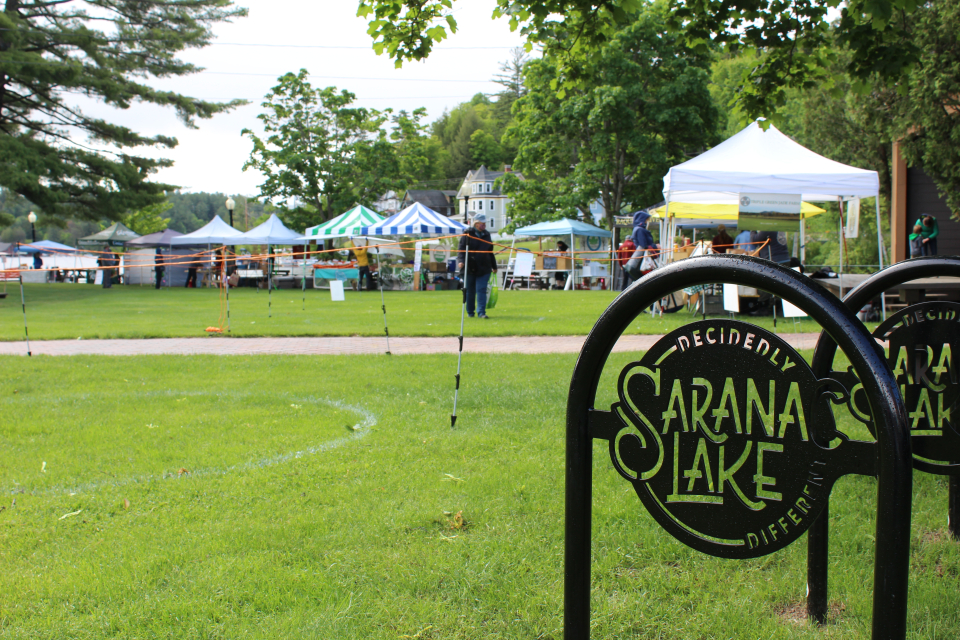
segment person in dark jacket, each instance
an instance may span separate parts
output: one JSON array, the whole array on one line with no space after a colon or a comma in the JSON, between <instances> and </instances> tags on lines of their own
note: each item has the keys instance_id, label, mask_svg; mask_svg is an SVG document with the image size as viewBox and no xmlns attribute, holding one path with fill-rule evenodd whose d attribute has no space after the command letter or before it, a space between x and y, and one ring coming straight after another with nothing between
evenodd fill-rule
<instances>
[{"instance_id":1,"label":"person in dark jacket","mask_svg":"<svg viewBox=\"0 0 960 640\"><path fill-rule=\"evenodd\" d=\"M637 250L643 250L657 248L652 235L647 226L648 221L651 216L646 210L641 210L634 213L634 224L633 231L631 238Z\"/></svg>"},{"instance_id":2,"label":"person in dark jacket","mask_svg":"<svg viewBox=\"0 0 960 640\"><path fill-rule=\"evenodd\" d=\"M160 290L165 272L165 270L162 249L158 247L155 251L155 288Z\"/></svg>"},{"instance_id":3,"label":"person in dark jacket","mask_svg":"<svg viewBox=\"0 0 960 640\"><path fill-rule=\"evenodd\" d=\"M106 251L99 255L97 265L102 268L102 288L112 288L113 269L111 267L115 266L113 260L114 253ZM109 250L109 246L105 248Z\"/></svg>"},{"instance_id":4,"label":"person in dark jacket","mask_svg":"<svg viewBox=\"0 0 960 640\"><path fill-rule=\"evenodd\" d=\"M791 257L786 242L786 233L774 231L754 231L751 235L751 242L755 250L761 247L758 257L782 264L788 264Z\"/></svg>"},{"instance_id":5,"label":"person in dark jacket","mask_svg":"<svg viewBox=\"0 0 960 640\"><path fill-rule=\"evenodd\" d=\"M467 315L474 318L475 312L479 318L486 319L487 289L491 273L498 271L490 234L486 229L486 214L480 213L473 218L473 225L460 240L458 250L458 270L464 273ZM469 246L469 256L466 254Z\"/></svg>"},{"instance_id":6,"label":"person in dark jacket","mask_svg":"<svg viewBox=\"0 0 960 640\"><path fill-rule=\"evenodd\" d=\"M712 247L715 253L725 253L729 250L734 248L734 239L727 233L725 225L718 225L718 232L712 241Z\"/></svg>"}]
</instances>

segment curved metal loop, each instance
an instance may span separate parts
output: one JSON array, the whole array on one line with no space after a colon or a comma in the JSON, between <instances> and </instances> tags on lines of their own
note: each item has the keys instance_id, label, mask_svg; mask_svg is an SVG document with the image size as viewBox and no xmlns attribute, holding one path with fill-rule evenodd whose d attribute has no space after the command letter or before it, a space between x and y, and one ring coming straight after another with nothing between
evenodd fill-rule
<instances>
[{"instance_id":1,"label":"curved metal loop","mask_svg":"<svg viewBox=\"0 0 960 640\"><path fill-rule=\"evenodd\" d=\"M906 427L906 415L895 380L875 342L854 314L823 287L794 271L771 262L747 256L714 255L687 259L661 268L645 276L620 295L601 315L584 343L571 380L567 406L567 441L565 635L568 640L589 638L590 548L592 466L592 443L588 421L604 365L620 335L644 309L674 291L696 285L726 283L756 287L791 302L817 321L848 357L864 385L878 429L879 475L873 622L873 638L903 638L905 633L912 481L911 449Z\"/></svg>"},{"instance_id":2,"label":"curved metal loop","mask_svg":"<svg viewBox=\"0 0 960 640\"><path fill-rule=\"evenodd\" d=\"M948 276L960 277L960 257L928 257L913 259L897 263L872 275L844 296L843 303L852 311L857 311L874 298L892 287L925 277ZM831 368L838 344L827 334L823 334L816 345L811 367L818 378L827 375Z\"/></svg>"},{"instance_id":3,"label":"curved metal loop","mask_svg":"<svg viewBox=\"0 0 960 640\"><path fill-rule=\"evenodd\" d=\"M892 287L924 277L947 276L960 276L960 259L953 257L926 257L897 263L871 276L844 296L843 303L854 313L868 302ZM827 554L829 529L826 508L808 532L808 597L807 608L809 616L820 623L825 620L827 609L827 597L828 565ZM818 379L830 375L838 345L831 335L823 333L816 345L811 367ZM858 384L850 389L849 407L853 416L865 424L876 437L876 427L868 415L863 415L857 404L857 391L862 386ZM863 388L864 392L869 396L869 391ZM876 629L876 617L874 623Z\"/></svg>"}]
</instances>

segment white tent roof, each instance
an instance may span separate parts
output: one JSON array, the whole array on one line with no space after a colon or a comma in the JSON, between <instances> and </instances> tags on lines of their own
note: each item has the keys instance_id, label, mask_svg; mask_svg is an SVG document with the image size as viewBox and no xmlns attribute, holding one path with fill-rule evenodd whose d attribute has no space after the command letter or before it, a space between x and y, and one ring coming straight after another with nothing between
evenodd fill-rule
<instances>
[{"instance_id":1,"label":"white tent roof","mask_svg":"<svg viewBox=\"0 0 960 640\"><path fill-rule=\"evenodd\" d=\"M250 244L255 245L271 245L276 244L285 245L302 244L303 242L301 234L287 228L275 214L271 214L267 221L244 233L230 239L223 244L234 245Z\"/></svg>"},{"instance_id":2,"label":"white tent roof","mask_svg":"<svg viewBox=\"0 0 960 640\"><path fill-rule=\"evenodd\" d=\"M739 193L801 194L804 201L833 201L840 197L864 197L877 196L879 189L879 178L877 172L848 166L825 158L791 140L772 125L765 131L755 122L712 149L682 164L672 167L664 178L664 196L668 202L710 202L720 204L737 203Z\"/></svg>"},{"instance_id":3,"label":"white tent roof","mask_svg":"<svg viewBox=\"0 0 960 640\"><path fill-rule=\"evenodd\" d=\"M170 239L171 246L195 245L216 245L227 244L227 241L242 234L243 233L232 227L226 223L216 214L211 221L199 229L190 233Z\"/></svg>"}]
</instances>

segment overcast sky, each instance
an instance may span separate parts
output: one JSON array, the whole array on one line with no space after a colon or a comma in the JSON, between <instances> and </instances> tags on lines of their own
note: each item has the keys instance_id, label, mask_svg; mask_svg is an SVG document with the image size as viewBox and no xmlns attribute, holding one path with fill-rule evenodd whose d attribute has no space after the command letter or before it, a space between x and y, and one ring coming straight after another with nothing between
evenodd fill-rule
<instances>
[{"instance_id":1,"label":"overcast sky","mask_svg":"<svg viewBox=\"0 0 960 640\"><path fill-rule=\"evenodd\" d=\"M153 82L155 86L211 101L225 101L236 98L250 100L250 105L199 123L199 130L190 130L177 120L172 110L135 104L128 111L111 113L102 105L83 105L86 110L121 122L144 134L176 136L180 146L161 154L174 160L176 165L157 174L157 180L181 186L184 191L206 191L257 196L261 175L241 169L251 150L250 142L239 134L244 127L258 129L261 100L281 74L306 68L315 87L335 86L356 93L360 106L411 110L426 106L430 122L448 109L480 92L493 93L502 88L490 81L510 54L510 49L524 43L519 35L510 32L507 20L492 20L493 0L472 0L455 5L460 31L436 48L426 62L407 62L402 69L396 69L392 60L373 52L365 20L356 17L356 0L239 0L238 4L249 7L249 16L233 23L217 25L215 43L204 49L186 52L184 58L207 69L193 76Z\"/></svg>"}]
</instances>

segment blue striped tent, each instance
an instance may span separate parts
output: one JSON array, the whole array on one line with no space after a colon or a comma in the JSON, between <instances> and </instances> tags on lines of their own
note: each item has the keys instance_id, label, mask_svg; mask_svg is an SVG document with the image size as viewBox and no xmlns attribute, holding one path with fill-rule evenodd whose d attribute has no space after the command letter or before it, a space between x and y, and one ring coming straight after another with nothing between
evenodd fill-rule
<instances>
[{"instance_id":1,"label":"blue striped tent","mask_svg":"<svg viewBox=\"0 0 960 640\"><path fill-rule=\"evenodd\" d=\"M376 224L360 228L356 235L396 236L411 235L451 235L463 233L467 230L467 226L440 214L419 203L415 203L402 211Z\"/></svg>"}]
</instances>

